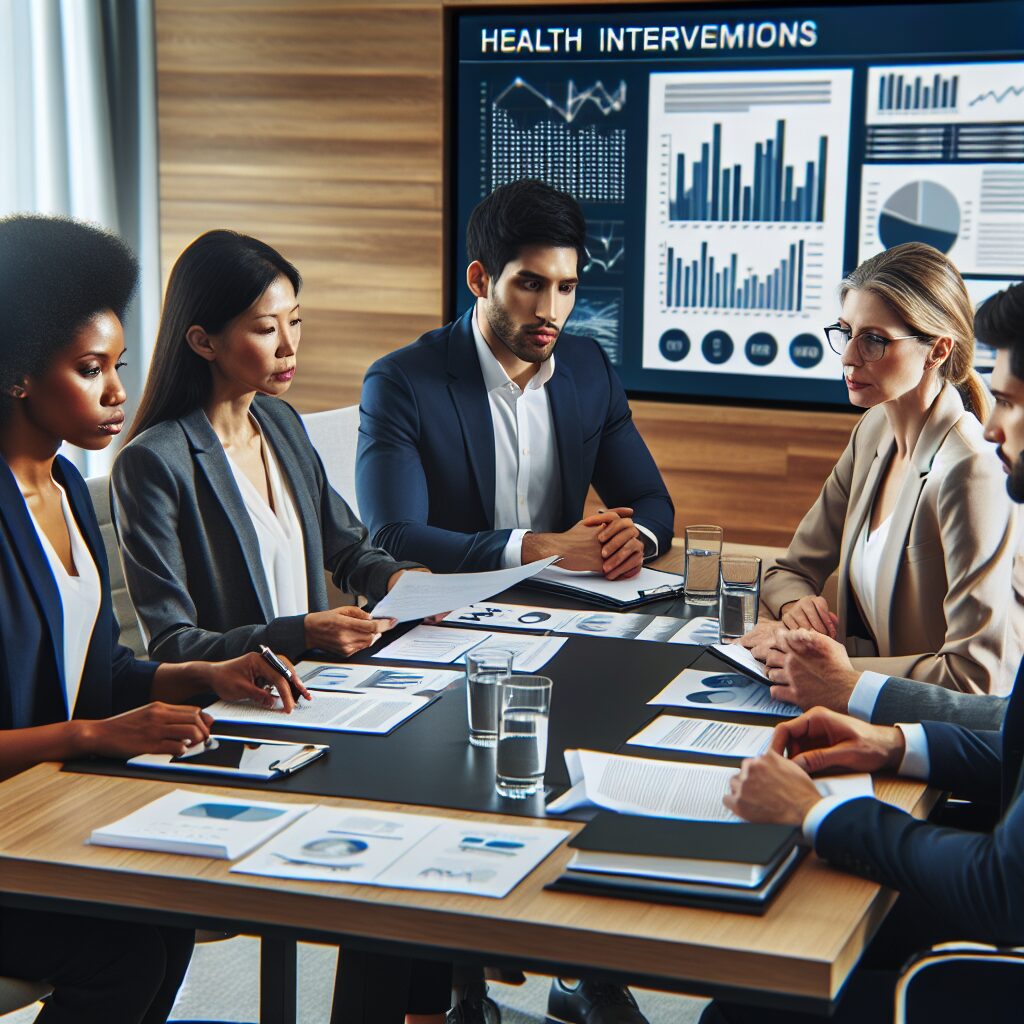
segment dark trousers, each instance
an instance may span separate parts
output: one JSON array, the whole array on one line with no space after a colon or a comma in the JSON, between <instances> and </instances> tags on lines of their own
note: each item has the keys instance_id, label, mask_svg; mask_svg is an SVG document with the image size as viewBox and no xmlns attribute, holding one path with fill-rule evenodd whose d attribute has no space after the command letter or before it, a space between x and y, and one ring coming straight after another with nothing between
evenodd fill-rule
<instances>
[{"instance_id":1,"label":"dark trousers","mask_svg":"<svg viewBox=\"0 0 1024 1024\"><path fill-rule=\"evenodd\" d=\"M331 1024L401 1024L406 1013L427 1015L445 1013L451 1005L452 968L450 964L402 957L348 951L344 948L340 950L331 1018Z\"/></svg>"},{"instance_id":2,"label":"dark trousers","mask_svg":"<svg viewBox=\"0 0 1024 1024\"><path fill-rule=\"evenodd\" d=\"M933 916L928 907L904 895L898 901L848 980L833 1017L776 1010L715 1000L705 1009L699 1024L825 1024L883 1024L892 1020L896 985L903 966L913 954L938 943L962 938ZM908 1007L919 1019L928 1014L935 1022L949 1020L976 1020L981 1012L988 1024L1018 1019L1021 1011L1020 988L1012 1006L1013 1016L1004 1016L999 993L984 982L987 971L976 966L967 966L941 981L937 977L921 983Z\"/></svg>"},{"instance_id":3,"label":"dark trousers","mask_svg":"<svg viewBox=\"0 0 1024 1024\"><path fill-rule=\"evenodd\" d=\"M37 1024L162 1024L166 1021L190 960L194 943L194 931L92 919L82 916L4 909L0 911L0 975L47 983L54 989L37 1019Z\"/></svg>"}]
</instances>

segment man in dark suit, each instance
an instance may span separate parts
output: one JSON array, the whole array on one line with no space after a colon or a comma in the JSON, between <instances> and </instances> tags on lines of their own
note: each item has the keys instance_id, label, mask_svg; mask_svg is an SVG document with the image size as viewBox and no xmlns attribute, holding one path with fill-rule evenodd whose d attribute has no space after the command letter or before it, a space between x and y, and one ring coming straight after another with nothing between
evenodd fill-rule
<instances>
[{"instance_id":1,"label":"man in dark suit","mask_svg":"<svg viewBox=\"0 0 1024 1024\"><path fill-rule=\"evenodd\" d=\"M777 727L769 753L747 761L732 782L726 806L751 821L789 823L800 827L818 855L843 868L902 892L897 907L850 981L833 1021L889 1020L896 970L913 949L956 938L1012 946L1024 942L1024 662L1020 665L1000 732L935 721L887 726L869 724L821 707ZM999 348L991 386L997 404L986 425L986 437L996 444L1008 476L1007 489L1013 501L1024 503L1024 287L1023 283L993 297L977 314L977 336ZM858 771L895 770L992 807L993 828L987 833L946 828L922 821L874 798L821 797L808 774L834 768ZM986 1020L1019 1020L1020 1001L997 991L976 992L932 993L934 1019L966 1019L961 1014L985 1009ZM772 1013L713 1002L701 1020L705 1023L777 1020ZM787 1022L806 1019L797 1014L785 1014Z\"/></svg>"},{"instance_id":2,"label":"man in dark suit","mask_svg":"<svg viewBox=\"0 0 1024 1024\"><path fill-rule=\"evenodd\" d=\"M561 555L564 568L603 572L609 580L634 576L645 560L669 549L675 511L659 472L635 425L622 387L603 350L594 340L562 332L574 306L579 277L586 263L584 215L573 198L538 181L526 179L497 189L473 211L467 229L467 283L477 302L457 320L380 359L370 367L363 382L356 480L359 506L374 542L398 558L414 558L438 572L486 570L523 564L550 555ZM607 508L582 519L585 499L592 484Z\"/></svg>"}]
</instances>

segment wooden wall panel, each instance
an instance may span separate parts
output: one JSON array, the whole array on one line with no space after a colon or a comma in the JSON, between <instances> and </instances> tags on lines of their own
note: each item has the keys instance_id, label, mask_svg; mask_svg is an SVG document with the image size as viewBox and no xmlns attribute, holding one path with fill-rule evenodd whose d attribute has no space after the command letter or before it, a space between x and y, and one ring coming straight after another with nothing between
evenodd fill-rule
<instances>
[{"instance_id":1,"label":"wooden wall panel","mask_svg":"<svg viewBox=\"0 0 1024 1024\"><path fill-rule=\"evenodd\" d=\"M156 0L162 251L165 278L177 254L198 234L213 227L231 227L263 238L295 262L304 275L302 356L290 399L303 412L357 402L363 372L374 359L440 324L442 311L443 113L443 1L428 0ZM720 522L734 541L784 545L837 457L855 420L849 413L814 414L701 405L636 402L633 411L674 496L679 530L688 522Z\"/></svg>"}]
</instances>

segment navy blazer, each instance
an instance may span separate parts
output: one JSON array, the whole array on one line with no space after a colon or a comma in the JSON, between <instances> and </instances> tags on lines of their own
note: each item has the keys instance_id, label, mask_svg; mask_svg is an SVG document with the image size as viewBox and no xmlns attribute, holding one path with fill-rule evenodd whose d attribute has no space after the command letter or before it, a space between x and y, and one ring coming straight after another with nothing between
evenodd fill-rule
<instances>
[{"instance_id":1,"label":"navy blazer","mask_svg":"<svg viewBox=\"0 0 1024 1024\"><path fill-rule=\"evenodd\" d=\"M261 642L294 659L306 649L305 614L275 617L260 554L259 542L222 444L201 407L179 418L150 426L121 450L111 473L114 521L121 547L127 587L146 635L149 655L162 661L217 660L241 656ZM388 553L369 545L366 529L327 480L322 464L295 409L279 399L256 395L250 409L277 457L295 503L303 534L309 612L319 612L329 608L323 569L329 571L339 589L377 601L387 592L388 579L400 569L418 567L416 562L396 562Z\"/></svg>"},{"instance_id":2,"label":"navy blazer","mask_svg":"<svg viewBox=\"0 0 1024 1024\"><path fill-rule=\"evenodd\" d=\"M992 833L976 833L940 827L917 819L881 801L864 798L843 803L823 819L816 836L815 851L835 864L916 897L945 919L954 935L962 939L1012 945L1024 944L1024 796L1020 771L1024 760L1024 664L1022 660L1008 704L1001 732L973 731L962 726L933 722L923 722L927 736L930 768L929 783L998 806L1002 814Z\"/></svg>"},{"instance_id":3,"label":"navy blazer","mask_svg":"<svg viewBox=\"0 0 1024 1024\"><path fill-rule=\"evenodd\" d=\"M0 729L26 728L64 721L69 718L64 677L63 610L56 581L16 481L6 462L0 457L0 679ZM149 702L155 663L136 660L132 651L118 643L119 628L112 609L108 568L103 542L88 490L80 474L69 461L58 455L53 466L54 478L64 487L76 520L97 567L101 585L101 601L83 671L73 717L99 720Z\"/></svg>"},{"instance_id":4,"label":"navy blazer","mask_svg":"<svg viewBox=\"0 0 1024 1024\"><path fill-rule=\"evenodd\" d=\"M473 335L472 308L459 319L376 361L367 372L362 388L356 479L359 507L374 541L398 558L416 559L438 572L498 569L511 530L494 530L495 476L494 432L489 404ZM674 508L654 460L633 422L626 395L602 348L592 339L562 333L556 344L555 371L547 385L561 472L562 508L555 530L564 531L580 520L591 483L608 507L627 506L634 508L634 521L652 531L662 553L668 552L673 532Z\"/></svg>"}]
</instances>

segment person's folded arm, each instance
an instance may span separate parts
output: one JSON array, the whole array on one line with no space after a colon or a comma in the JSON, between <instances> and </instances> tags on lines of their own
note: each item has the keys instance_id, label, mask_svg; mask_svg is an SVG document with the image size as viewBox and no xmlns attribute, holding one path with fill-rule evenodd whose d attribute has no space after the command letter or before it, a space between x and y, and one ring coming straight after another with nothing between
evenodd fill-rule
<instances>
[{"instance_id":1,"label":"person's folded arm","mask_svg":"<svg viewBox=\"0 0 1024 1024\"><path fill-rule=\"evenodd\" d=\"M760 597L775 618L781 618L781 609L791 602L821 594L827 580L839 563L843 530L850 501L850 492L862 418L854 428L849 442L824 484L818 497L801 521L786 552L765 570Z\"/></svg>"},{"instance_id":2,"label":"person's folded arm","mask_svg":"<svg viewBox=\"0 0 1024 1024\"><path fill-rule=\"evenodd\" d=\"M395 558L419 562L438 572L475 571L500 568L511 531L506 529L465 533L429 526L429 488L419 450L420 418L415 392L399 366L377 363L368 370L362 387L356 477L359 507L373 544L389 552ZM465 451L452 452L452 458L466 459Z\"/></svg>"},{"instance_id":3,"label":"person's folded arm","mask_svg":"<svg viewBox=\"0 0 1024 1024\"><path fill-rule=\"evenodd\" d=\"M846 802L830 811L818 825L815 840L816 853L834 865L914 897L947 921L952 931L966 940L1015 945L1024 942L1024 802L1017 799L991 834L982 834L939 827L917 819L886 803L867 797Z\"/></svg>"}]
</instances>

